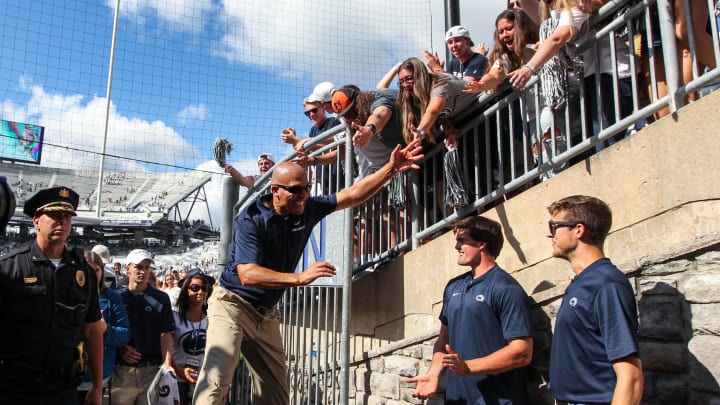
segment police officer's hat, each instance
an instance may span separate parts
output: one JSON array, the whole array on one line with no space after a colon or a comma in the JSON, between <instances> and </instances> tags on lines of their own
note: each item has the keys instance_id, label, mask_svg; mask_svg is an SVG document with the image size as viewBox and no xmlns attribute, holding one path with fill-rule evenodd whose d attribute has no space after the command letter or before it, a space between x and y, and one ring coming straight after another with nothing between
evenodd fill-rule
<instances>
[{"instance_id":1,"label":"police officer's hat","mask_svg":"<svg viewBox=\"0 0 720 405\"><path fill-rule=\"evenodd\" d=\"M75 211L78 205L79 199L79 195L71 189L66 187L55 187L41 190L25 201L23 212L29 217L33 217L41 214L45 212L64 212L69 213L75 216L77 215Z\"/></svg>"}]
</instances>

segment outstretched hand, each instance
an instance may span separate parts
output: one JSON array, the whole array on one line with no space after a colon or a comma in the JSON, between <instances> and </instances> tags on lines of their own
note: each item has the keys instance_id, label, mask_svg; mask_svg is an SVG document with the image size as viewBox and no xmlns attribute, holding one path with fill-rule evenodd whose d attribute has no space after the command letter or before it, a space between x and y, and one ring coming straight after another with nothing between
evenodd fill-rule
<instances>
[{"instance_id":1,"label":"outstretched hand","mask_svg":"<svg viewBox=\"0 0 720 405\"><path fill-rule=\"evenodd\" d=\"M430 375L429 373L424 375L406 379L406 383L417 383L416 388L412 395L414 398L425 399L429 399L433 397L436 393L439 385L439 376Z\"/></svg>"},{"instance_id":2,"label":"outstretched hand","mask_svg":"<svg viewBox=\"0 0 720 405\"><path fill-rule=\"evenodd\" d=\"M401 145L397 145L391 154L390 159L392 166L396 173L403 172L412 169L419 169L417 162L423 159L422 148L420 141L420 139L415 139L404 148L401 149Z\"/></svg>"}]
</instances>

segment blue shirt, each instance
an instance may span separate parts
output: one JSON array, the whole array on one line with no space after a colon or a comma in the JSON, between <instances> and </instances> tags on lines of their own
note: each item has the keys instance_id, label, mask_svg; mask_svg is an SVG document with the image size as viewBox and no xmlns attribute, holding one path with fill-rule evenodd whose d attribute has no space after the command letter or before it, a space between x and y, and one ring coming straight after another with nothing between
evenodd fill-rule
<instances>
[{"instance_id":1,"label":"blue shirt","mask_svg":"<svg viewBox=\"0 0 720 405\"><path fill-rule=\"evenodd\" d=\"M103 378L108 378L113 372L115 367L117 347L126 345L130 340L132 333L130 327L130 322L119 291L107 289L100 293L99 302L103 317L107 324L107 330L103 338L104 347L103 358ZM89 369L82 381L90 381Z\"/></svg>"},{"instance_id":2,"label":"blue shirt","mask_svg":"<svg viewBox=\"0 0 720 405\"><path fill-rule=\"evenodd\" d=\"M314 125L310 128L309 137L311 138L316 136L331 129L336 126L341 124L338 118L334 117L327 117L326 121L322 126L318 127Z\"/></svg>"},{"instance_id":3,"label":"blue shirt","mask_svg":"<svg viewBox=\"0 0 720 405\"><path fill-rule=\"evenodd\" d=\"M607 259L603 258L593 263L575 277L566 290L556 320L550 363L550 378L549 389L555 398L569 402L611 403L616 383L616 376L612 366L613 361L638 352L637 336L638 322L637 308L634 294L627 277Z\"/></svg>"},{"instance_id":4,"label":"blue shirt","mask_svg":"<svg viewBox=\"0 0 720 405\"><path fill-rule=\"evenodd\" d=\"M146 361L157 362L164 361L161 350L160 337L161 333L175 331L175 326L169 296L164 292L149 286L142 293L136 295L126 288L121 291L123 302L129 318L132 331L132 336L128 344L136 348L142 355L140 364ZM124 363L119 359L119 363Z\"/></svg>"},{"instance_id":5,"label":"blue shirt","mask_svg":"<svg viewBox=\"0 0 720 405\"><path fill-rule=\"evenodd\" d=\"M227 289L236 293L246 300L254 304L270 307L275 306L285 290L281 288L271 289L242 285L237 272L237 265L253 263L282 273L293 273L314 226L326 216L335 210L337 203L335 194L329 196L311 197L307 201L304 213L300 215L279 216L264 204L269 198L259 198L245 209L236 219L232 247L226 267L220 277L220 285Z\"/></svg>"},{"instance_id":6,"label":"blue shirt","mask_svg":"<svg viewBox=\"0 0 720 405\"><path fill-rule=\"evenodd\" d=\"M532 329L528 297L518 282L496 265L480 277L474 279L471 271L461 275L449 281L445 289L440 320L448 328L449 344L461 358L467 360L486 356L506 346L508 340L530 337ZM445 404L525 404L529 402L527 394L525 368L519 368L495 375L482 374L459 377L450 372L447 373L446 394Z\"/></svg>"},{"instance_id":7,"label":"blue shirt","mask_svg":"<svg viewBox=\"0 0 720 405\"><path fill-rule=\"evenodd\" d=\"M485 68L487 64L487 58L480 54L474 52L472 57L466 64L462 64L457 58L452 58L446 67L446 72L451 74L459 79L463 79L464 76L469 76L477 79L481 79L485 72Z\"/></svg>"}]
</instances>

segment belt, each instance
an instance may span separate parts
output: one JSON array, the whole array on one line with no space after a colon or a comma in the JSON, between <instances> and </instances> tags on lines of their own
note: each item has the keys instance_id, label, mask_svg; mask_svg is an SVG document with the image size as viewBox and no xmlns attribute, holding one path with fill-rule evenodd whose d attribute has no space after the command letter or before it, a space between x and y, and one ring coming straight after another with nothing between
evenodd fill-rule
<instances>
[{"instance_id":1,"label":"belt","mask_svg":"<svg viewBox=\"0 0 720 405\"><path fill-rule=\"evenodd\" d=\"M126 363L128 362L123 362L123 365L128 367L132 367L139 368L153 366L159 366L163 363L159 360L155 359L142 359L138 362L133 364Z\"/></svg>"},{"instance_id":2,"label":"belt","mask_svg":"<svg viewBox=\"0 0 720 405\"><path fill-rule=\"evenodd\" d=\"M243 297L240 297L253 307L256 311L262 315L266 315L270 312L276 308L274 306L270 306L270 307L262 305L251 300Z\"/></svg>"}]
</instances>

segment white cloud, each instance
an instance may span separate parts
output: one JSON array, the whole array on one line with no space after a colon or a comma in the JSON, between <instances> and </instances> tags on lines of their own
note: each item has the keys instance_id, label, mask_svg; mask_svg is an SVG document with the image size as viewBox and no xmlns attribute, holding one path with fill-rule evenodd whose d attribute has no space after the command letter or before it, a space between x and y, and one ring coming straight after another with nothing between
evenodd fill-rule
<instances>
[{"instance_id":1,"label":"white cloud","mask_svg":"<svg viewBox=\"0 0 720 405\"><path fill-rule=\"evenodd\" d=\"M40 85L34 84L26 88L31 95L25 106L5 99L0 106L0 112L4 119L33 123L46 127L42 157L43 166L87 170L96 170L99 166L99 156L97 152L101 151L105 129L106 98L95 96L89 99L77 94L66 95L48 92ZM106 153L110 155L121 156L128 159L113 159L114 165L110 170L144 171L142 161L169 165L188 162L199 157L198 151L170 126L158 120L152 122L119 114L114 104L110 103ZM26 77L21 82L31 82Z\"/></svg>"},{"instance_id":2,"label":"white cloud","mask_svg":"<svg viewBox=\"0 0 720 405\"><path fill-rule=\"evenodd\" d=\"M201 103L201 104L186 107L178 113L178 119L180 123L184 125L187 121L198 120L206 120L209 116L209 111L206 105Z\"/></svg>"},{"instance_id":3,"label":"white cloud","mask_svg":"<svg viewBox=\"0 0 720 405\"><path fill-rule=\"evenodd\" d=\"M215 7L208 1L184 0L120 0L120 13L124 16L131 16L136 19L139 23L144 24L148 16L155 16L161 21L172 25L177 31L200 31L207 20L207 16ZM105 4L110 8L114 10L116 4L116 0L106 0Z\"/></svg>"}]
</instances>

